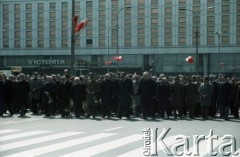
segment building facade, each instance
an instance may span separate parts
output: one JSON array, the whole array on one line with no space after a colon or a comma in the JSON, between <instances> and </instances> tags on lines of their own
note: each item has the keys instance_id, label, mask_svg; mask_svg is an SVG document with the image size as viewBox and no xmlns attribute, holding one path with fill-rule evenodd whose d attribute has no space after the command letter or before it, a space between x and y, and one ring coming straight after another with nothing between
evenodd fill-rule
<instances>
[{"instance_id":1,"label":"building facade","mask_svg":"<svg viewBox=\"0 0 240 157\"><path fill-rule=\"evenodd\" d=\"M196 73L200 74L221 73L238 73L240 66L240 1L236 0L75 0L74 2L69 0L0 0L0 68L9 68L13 66L20 66L27 72L38 70L44 72L59 72L66 68L70 68L72 51L70 46L74 45L74 65L75 69L82 69L104 73L109 69L115 73L117 66L122 71L140 72L151 69L154 74L165 73ZM74 35L75 40L74 44L71 44L72 19L72 8L74 8L74 15L79 16L78 21L80 21L87 17L89 21L87 26L81 32ZM191 64L184 60L189 56L193 56L194 62ZM123 60L119 61L114 60L114 56L122 55Z\"/></svg>"}]
</instances>

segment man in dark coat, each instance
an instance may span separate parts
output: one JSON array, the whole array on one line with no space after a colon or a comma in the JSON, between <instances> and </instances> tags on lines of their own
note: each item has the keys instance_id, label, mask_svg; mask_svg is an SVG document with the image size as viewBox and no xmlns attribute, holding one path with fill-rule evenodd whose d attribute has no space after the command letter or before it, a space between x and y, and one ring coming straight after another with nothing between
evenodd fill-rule
<instances>
[{"instance_id":1,"label":"man in dark coat","mask_svg":"<svg viewBox=\"0 0 240 157\"><path fill-rule=\"evenodd\" d=\"M19 78L20 80L17 87L17 93L18 99L17 99L20 106L20 116L24 116L26 112L26 107L28 102L30 89L29 82L25 80L25 74L20 74Z\"/></svg>"},{"instance_id":2,"label":"man in dark coat","mask_svg":"<svg viewBox=\"0 0 240 157\"><path fill-rule=\"evenodd\" d=\"M41 81L38 77L38 73L36 72L33 73L33 78L31 78L29 82L30 84L31 100L32 110L33 114L38 114L38 106L40 102L40 91L42 86L42 82Z\"/></svg>"},{"instance_id":3,"label":"man in dark coat","mask_svg":"<svg viewBox=\"0 0 240 157\"><path fill-rule=\"evenodd\" d=\"M0 73L0 116L3 116L4 104L4 84L2 79L2 75Z\"/></svg>"},{"instance_id":4,"label":"man in dark coat","mask_svg":"<svg viewBox=\"0 0 240 157\"><path fill-rule=\"evenodd\" d=\"M81 83L80 79L78 78L80 77L75 77L74 80L74 85L72 87L72 95L73 103L75 111L74 114L75 112L75 117L78 118L82 115L84 114L84 112L82 108L83 102L86 98L86 85Z\"/></svg>"},{"instance_id":5,"label":"man in dark coat","mask_svg":"<svg viewBox=\"0 0 240 157\"><path fill-rule=\"evenodd\" d=\"M72 82L68 79L70 79L67 74L66 76L62 76L62 81L59 86L58 91L58 99L60 107L61 116L64 117L68 117L70 113L71 94L72 84Z\"/></svg>"},{"instance_id":6,"label":"man in dark coat","mask_svg":"<svg viewBox=\"0 0 240 157\"><path fill-rule=\"evenodd\" d=\"M216 116L217 108L217 98L218 86L219 86L217 81L216 80L216 76L212 75L210 75L210 83L211 83L213 88L212 91L211 100L211 104L209 110L209 115L213 118L217 117Z\"/></svg>"},{"instance_id":7,"label":"man in dark coat","mask_svg":"<svg viewBox=\"0 0 240 157\"><path fill-rule=\"evenodd\" d=\"M105 74L105 78L102 83L101 86L101 99L102 105L101 103L102 107L102 117L104 118L106 115L109 119L110 118L112 101L114 92L114 85L111 79L111 78L110 74Z\"/></svg>"},{"instance_id":8,"label":"man in dark coat","mask_svg":"<svg viewBox=\"0 0 240 157\"><path fill-rule=\"evenodd\" d=\"M220 114L221 118L225 118L223 119L228 120L229 110L229 104L232 98L233 93L231 92L233 92L231 84L227 81L227 77L225 76L221 76L221 81L219 85L218 96L218 102L220 110Z\"/></svg>"},{"instance_id":9,"label":"man in dark coat","mask_svg":"<svg viewBox=\"0 0 240 157\"><path fill-rule=\"evenodd\" d=\"M53 106L55 105L57 96L57 86L55 82L53 82L53 80L52 76L46 76L46 83L44 84L43 91L46 96L47 96L46 99L47 97L46 103L44 108L45 114L46 117L50 117L53 113Z\"/></svg>"},{"instance_id":10,"label":"man in dark coat","mask_svg":"<svg viewBox=\"0 0 240 157\"><path fill-rule=\"evenodd\" d=\"M118 91L119 105L118 114L117 116L120 120L125 112L125 115L129 120L130 116L130 108L132 103L132 99L131 97L133 94L133 86L132 81L131 79L127 79L125 73L121 73L120 76L120 78L118 82Z\"/></svg>"},{"instance_id":11,"label":"man in dark coat","mask_svg":"<svg viewBox=\"0 0 240 157\"><path fill-rule=\"evenodd\" d=\"M14 108L13 105L14 101L12 100L14 100L13 95L14 90L13 85L12 76L9 76L7 80L5 81L4 86L4 95L5 109L9 109L7 110L9 111L12 116L14 112Z\"/></svg>"},{"instance_id":12,"label":"man in dark coat","mask_svg":"<svg viewBox=\"0 0 240 157\"><path fill-rule=\"evenodd\" d=\"M150 77L150 76L149 72L144 72L143 75L142 79L140 80L139 87L139 91L140 99L142 107L142 117L143 119L147 119L148 114L149 115L153 118L155 118L154 107L154 99L156 96L156 85L155 81L153 81Z\"/></svg>"},{"instance_id":13,"label":"man in dark coat","mask_svg":"<svg viewBox=\"0 0 240 157\"><path fill-rule=\"evenodd\" d=\"M166 111L168 119L171 114L171 90L170 92L171 88L169 82L167 82L167 78L165 77L164 76L161 80L161 81L158 82L157 87L157 99L159 103L159 106L161 118L162 118L166 117L164 116L165 112Z\"/></svg>"}]
</instances>

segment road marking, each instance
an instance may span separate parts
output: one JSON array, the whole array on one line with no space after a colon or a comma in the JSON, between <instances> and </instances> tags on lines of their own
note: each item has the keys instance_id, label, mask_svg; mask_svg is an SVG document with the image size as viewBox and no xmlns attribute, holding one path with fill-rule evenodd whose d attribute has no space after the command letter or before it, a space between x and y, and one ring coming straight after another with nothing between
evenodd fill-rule
<instances>
[{"instance_id":1,"label":"road marking","mask_svg":"<svg viewBox=\"0 0 240 157\"><path fill-rule=\"evenodd\" d=\"M17 142L11 143L0 145L0 152L3 151L4 151L17 148L26 146L39 143L44 142L50 141L53 140L62 138L71 136L85 133L83 132L64 132L66 133L62 133L51 135L35 138L27 140L25 140Z\"/></svg>"},{"instance_id":2,"label":"road marking","mask_svg":"<svg viewBox=\"0 0 240 157\"><path fill-rule=\"evenodd\" d=\"M144 152L143 147L141 147L133 150L120 155L117 157L131 157L135 156L140 157L144 157L143 150ZM176 144L175 136L171 136L163 140L163 141L166 145L168 147L174 144L175 142ZM157 144L155 142L154 141L153 145ZM164 149L166 149L166 147L161 148ZM162 151L163 150L159 150L158 152ZM144 142L143 145L144 147Z\"/></svg>"},{"instance_id":3,"label":"road marking","mask_svg":"<svg viewBox=\"0 0 240 157\"><path fill-rule=\"evenodd\" d=\"M5 141L19 138L24 137L35 135L37 135L47 133L51 131L31 131L27 132L21 133L10 135L0 137L0 141Z\"/></svg>"},{"instance_id":4,"label":"road marking","mask_svg":"<svg viewBox=\"0 0 240 157\"><path fill-rule=\"evenodd\" d=\"M115 130L123 128L124 127L114 127L116 128L112 128L108 129L102 131L105 131L106 132Z\"/></svg>"},{"instance_id":5,"label":"road marking","mask_svg":"<svg viewBox=\"0 0 240 157\"><path fill-rule=\"evenodd\" d=\"M43 119L37 118L39 119L35 118L33 119L31 119L19 121L14 121L2 122L0 123L0 127L2 125L15 124L20 123L34 121L41 120Z\"/></svg>"},{"instance_id":6,"label":"road marking","mask_svg":"<svg viewBox=\"0 0 240 157\"><path fill-rule=\"evenodd\" d=\"M91 147L78 151L73 152L68 154L66 154L60 157L70 157L68 156L75 157L79 157L81 156L88 157L99 154L106 151L122 146L123 146L136 141L142 140L142 135L138 134L133 135L129 136L123 138L108 142Z\"/></svg>"},{"instance_id":7,"label":"road marking","mask_svg":"<svg viewBox=\"0 0 240 157\"><path fill-rule=\"evenodd\" d=\"M12 154L4 157L31 157L44 154L47 153L62 149L71 147L77 145L82 144L93 141L104 138L109 137L117 134L113 133L100 133L98 134L92 135L75 139L74 140L70 140L46 146L37 148L35 149L28 150L18 153Z\"/></svg>"},{"instance_id":8,"label":"road marking","mask_svg":"<svg viewBox=\"0 0 240 157\"><path fill-rule=\"evenodd\" d=\"M14 132L15 132L20 130L12 130L8 129L10 130L0 130L0 134L2 134Z\"/></svg>"}]
</instances>

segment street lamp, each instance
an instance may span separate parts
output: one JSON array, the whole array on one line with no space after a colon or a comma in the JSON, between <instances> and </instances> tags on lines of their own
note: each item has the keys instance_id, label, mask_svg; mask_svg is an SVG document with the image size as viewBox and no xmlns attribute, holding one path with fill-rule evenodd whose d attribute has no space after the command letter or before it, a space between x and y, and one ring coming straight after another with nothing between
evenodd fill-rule
<instances>
[{"instance_id":1,"label":"street lamp","mask_svg":"<svg viewBox=\"0 0 240 157\"><path fill-rule=\"evenodd\" d=\"M75 61L75 31L73 21L72 19L71 25L72 23L71 32L71 58L70 63L71 61L70 65L70 69L71 75L74 75L75 71L74 67ZM75 11L75 0L72 0L72 18L74 17Z\"/></svg>"},{"instance_id":2,"label":"street lamp","mask_svg":"<svg viewBox=\"0 0 240 157\"><path fill-rule=\"evenodd\" d=\"M218 39L218 64L217 62L218 68L218 74L219 76L220 68L220 50L221 42L221 38L222 32L218 32L216 31L212 33L216 35L217 35Z\"/></svg>"},{"instance_id":3,"label":"street lamp","mask_svg":"<svg viewBox=\"0 0 240 157\"><path fill-rule=\"evenodd\" d=\"M199 58L198 55L199 55L198 51L199 43L198 44L199 32L198 28L199 26L198 19L202 11L214 8L214 6L210 6L208 7L203 9L199 11L196 11L184 8L181 8L178 10L183 11L187 11L185 10L192 12L195 18L195 28L196 26L195 30L196 28L195 36L196 42L195 40L196 44L196 53L195 51L196 55L195 53L196 65L196 71L197 75L199 73L198 66L199 62Z\"/></svg>"},{"instance_id":4,"label":"street lamp","mask_svg":"<svg viewBox=\"0 0 240 157\"><path fill-rule=\"evenodd\" d=\"M110 34L109 36L110 29L111 29L118 26L117 24L115 25L113 25L108 28L108 48L107 46L108 50L108 58L107 56L108 60L107 64L108 66L108 74L109 72L109 68L110 56L109 52L110 38Z\"/></svg>"},{"instance_id":5,"label":"street lamp","mask_svg":"<svg viewBox=\"0 0 240 157\"><path fill-rule=\"evenodd\" d=\"M120 12L125 9L131 8L131 6L129 5L126 6L118 10L117 15L117 24L116 25L118 26L117 29L117 57L119 54L119 40L118 42L119 38L118 40L119 36L119 31L118 33L119 28L119 21L118 23ZM117 60L117 67L116 71L118 74L119 68L119 60Z\"/></svg>"}]
</instances>

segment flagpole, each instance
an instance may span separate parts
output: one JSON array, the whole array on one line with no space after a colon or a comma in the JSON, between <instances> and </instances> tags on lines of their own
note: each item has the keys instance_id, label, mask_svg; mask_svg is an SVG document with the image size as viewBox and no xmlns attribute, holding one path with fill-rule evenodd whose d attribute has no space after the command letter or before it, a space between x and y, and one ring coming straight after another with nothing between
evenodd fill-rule
<instances>
[{"instance_id":1,"label":"flagpole","mask_svg":"<svg viewBox=\"0 0 240 157\"><path fill-rule=\"evenodd\" d=\"M70 69L71 75L75 75L75 71L74 67L75 61L75 31L73 21L73 20L72 18L71 24L71 56L70 65ZM75 12L75 0L72 0L72 17L73 19L75 15L74 16Z\"/></svg>"}]
</instances>

